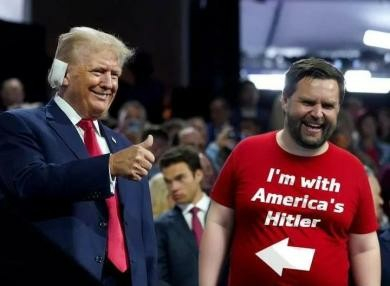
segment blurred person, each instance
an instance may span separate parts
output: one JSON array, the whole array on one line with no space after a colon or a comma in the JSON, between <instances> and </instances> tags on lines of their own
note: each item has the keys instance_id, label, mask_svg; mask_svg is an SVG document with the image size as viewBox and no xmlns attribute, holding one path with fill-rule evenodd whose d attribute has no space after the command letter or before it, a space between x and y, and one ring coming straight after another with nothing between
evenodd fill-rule
<instances>
[{"instance_id":1,"label":"blurred person","mask_svg":"<svg viewBox=\"0 0 390 286\"><path fill-rule=\"evenodd\" d=\"M373 200L375 209L375 213L377 218L377 221L379 226L379 230L386 228L388 225L388 218L383 211L384 200L383 199L381 195L381 187L379 181L377 177L372 169L366 166L365 165L365 169L367 174L370 187L373 196Z\"/></svg>"},{"instance_id":2,"label":"blurred person","mask_svg":"<svg viewBox=\"0 0 390 286\"><path fill-rule=\"evenodd\" d=\"M200 286L215 285L224 258L228 253L230 261L229 285L317 285L348 285L350 267L355 284L359 286L380 285L380 261L376 219L371 191L363 165L351 154L327 141L337 124L337 117L344 95L344 77L334 66L321 59L310 58L294 62L287 73L282 100L282 107L285 114L284 129L248 138L239 143L226 162L211 194L212 200L200 251Z\"/></svg>"},{"instance_id":3,"label":"blurred person","mask_svg":"<svg viewBox=\"0 0 390 286\"><path fill-rule=\"evenodd\" d=\"M178 132L178 146L190 146L199 152L200 161L203 173L203 178L201 184L203 191L207 194L209 194L213 185L215 182L217 174L210 159L205 152L205 142L203 137L198 130L191 126L185 127Z\"/></svg>"},{"instance_id":4,"label":"blurred person","mask_svg":"<svg viewBox=\"0 0 390 286\"><path fill-rule=\"evenodd\" d=\"M46 106L36 109L3 112L0 116L0 174L1 196L36 233L46 243L46 247L54 247L53 255L63 255L78 269L102 285L130 285L137 286L156 285L156 242L147 177L155 156L147 149L154 143L151 136L140 144L131 146L124 137L101 124L98 119L107 111L115 97L123 63L132 54L124 43L112 35L87 27L74 27L68 32L60 35L54 61L48 79L51 86L58 92ZM31 257L25 252L17 267L18 276L27 274L30 283L33 277L39 277L40 286L47 279L49 285L85 285L79 276L53 274L45 268L49 264L40 256ZM3 271L12 271L15 267L15 260L0 263ZM54 264L55 270L60 272L62 266ZM17 253L18 245L8 246ZM11 235L3 232L2 236Z\"/></svg>"},{"instance_id":5,"label":"blurred person","mask_svg":"<svg viewBox=\"0 0 390 286\"><path fill-rule=\"evenodd\" d=\"M1 102L4 110L9 110L19 108L34 108L42 105L40 102L30 103L25 102L25 97L24 86L22 82L17 78L9 78L3 82L0 93L1 97Z\"/></svg>"},{"instance_id":6,"label":"blurred person","mask_svg":"<svg viewBox=\"0 0 390 286\"><path fill-rule=\"evenodd\" d=\"M155 163L154 161L152 168L149 171L148 176L150 180L154 175L160 173L159 162L161 155L170 147L169 142L169 138L167 132L159 125L148 125L144 130L142 137L142 141L146 140L149 135L153 136L153 144L149 149L154 155L155 159Z\"/></svg>"},{"instance_id":7,"label":"blurred person","mask_svg":"<svg viewBox=\"0 0 390 286\"><path fill-rule=\"evenodd\" d=\"M343 110L340 110L338 117L337 127L330 137L329 141L342 148L350 152L357 157L364 166L367 174L370 186L373 196L375 211L379 227L382 228L387 224L388 220L387 216L384 212L383 208L384 202L382 198L381 192L381 188L377 177L378 173L377 167L373 160L359 148L355 139L353 138L356 131L354 125L351 115Z\"/></svg>"},{"instance_id":8,"label":"blurred person","mask_svg":"<svg viewBox=\"0 0 390 286\"><path fill-rule=\"evenodd\" d=\"M375 113L369 111L362 114L357 120L356 126L359 136L359 140L358 145L364 153L368 155L376 165L376 169L379 170L385 165L390 163L390 145L380 140L377 133L378 129L377 121Z\"/></svg>"},{"instance_id":9,"label":"blurred person","mask_svg":"<svg viewBox=\"0 0 390 286\"><path fill-rule=\"evenodd\" d=\"M252 119L258 122L259 126L261 126L264 131L269 131L269 123L270 111L263 107L260 100L261 96L260 91L256 87L253 82L248 80L244 80L240 85L238 95L238 104L233 108L232 115L232 123L236 129L240 129L240 124L243 119Z\"/></svg>"},{"instance_id":10,"label":"blurred person","mask_svg":"<svg viewBox=\"0 0 390 286\"><path fill-rule=\"evenodd\" d=\"M344 106L344 110L348 113L349 113L352 118L356 124L357 119L363 114L367 111L364 105L362 100L356 97L350 96L345 101Z\"/></svg>"},{"instance_id":11,"label":"blurred person","mask_svg":"<svg viewBox=\"0 0 390 286\"><path fill-rule=\"evenodd\" d=\"M215 141L210 143L207 147L205 152L208 157L211 161L215 170L219 173L224 163L237 143L236 135L232 126L225 126L222 130L218 135Z\"/></svg>"},{"instance_id":12,"label":"blurred person","mask_svg":"<svg viewBox=\"0 0 390 286\"><path fill-rule=\"evenodd\" d=\"M390 143L390 108L388 107L383 107L379 109L378 114L378 131L380 140L384 141L382 142Z\"/></svg>"},{"instance_id":13,"label":"blurred person","mask_svg":"<svg viewBox=\"0 0 390 286\"><path fill-rule=\"evenodd\" d=\"M176 146L178 143L178 132L188 125L187 124L185 120L180 118L172 118L162 123L162 127L167 133L169 138L169 142L170 146Z\"/></svg>"},{"instance_id":14,"label":"blurred person","mask_svg":"<svg viewBox=\"0 0 390 286\"><path fill-rule=\"evenodd\" d=\"M193 127L200 133L203 138L203 140L205 143L209 142L208 138L207 125L205 121L202 117L198 116L194 116L196 117L192 117L187 120L188 124L188 125Z\"/></svg>"},{"instance_id":15,"label":"blurred person","mask_svg":"<svg viewBox=\"0 0 390 286\"><path fill-rule=\"evenodd\" d=\"M198 286L198 247L203 230L205 219L210 203L210 198L202 191L201 184L203 174L198 154L198 151L188 146L178 146L170 149L163 155L160 161L160 167L171 197L175 201L175 206L169 211L158 218L155 222L158 245L158 256L159 276L161 281L160 285L181 286Z\"/></svg>"},{"instance_id":16,"label":"blurred person","mask_svg":"<svg viewBox=\"0 0 390 286\"><path fill-rule=\"evenodd\" d=\"M242 118L239 127L239 132L238 136L239 140L241 140L247 137L255 135L262 133L262 129L260 124L258 120L254 118Z\"/></svg>"},{"instance_id":17,"label":"blurred person","mask_svg":"<svg viewBox=\"0 0 390 286\"><path fill-rule=\"evenodd\" d=\"M120 109L118 115L118 131L129 139L131 143L137 144L141 142L142 136L145 126L147 122L147 114L145 109L143 105L137 101L133 100L125 103L123 105Z\"/></svg>"},{"instance_id":18,"label":"blurred person","mask_svg":"<svg viewBox=\"0 0 390 286\"><path fill-rule=\"evenodd\" d=\"M337 126L335 130L332 134L329 140L336 145L342 148L347 150L357 157L361 161L363 165L368 166L376 174L378 174L378 169L375 163L370 156L369 156L359 147L358 142L358 135L355 126L354 122L350 114L342 109L339 113L338 116Z\"/></svg>"},{"instance_id":19,"label":"blurred person","mask_svg":"<svg viewBox=\"0 0 390 286\"><path fill-rule=\"evenodd\" d=\"M191 126L187 126L189 127L185 127L178 132L178 137L179 145L184 145L191 146L196 149L200 152L203 152L205 149L206 141L205 143L204 138L198 130Z\"/></svg>"},{"instance_id":20,"label":"blurred person","mask_svg":"<svg viewBox=\"0 0 390 286\"><path fill-rule=\"evenodd\" d=\"M160 215L164 213L170 209L174 206L174 202L169 192L162 173L158 173L152 177L149 181L149 185L151 196L152 207L153 215L154 219L157 219Z\"/></svg>"},{"instance_id":21,"label":"blurred person","mask_svg":"<svg viewBox=\"0 0 390 286\"><path fill-rule=\"evenodd\" d=\"M154 77L154 68L152 56L147 51L137 48L133 56L124 64L123 73L120 78L120 88L115 102L110 110L111 115L115 118L121 105L128 101L135 100L141 103L145 108L148 114L148 119L152 124L162 124L164 108L170 91L165 87L163 83Z\"/></svg>"},{"instance_id":22,"label":"blurred person","mask_svg":"<svg viewBox=\"0 0 390 286\"><path fill-rule=\"evenodd\" d=\"M220 132L227 126L231 125L230 119L231 115L231 110L229 104L225 98L221 97L217 97L210 102L209 108L209 112L210 120L207 124L208 134L209 143L214 141L217 137Z\"/></svg>"}]
</instances>

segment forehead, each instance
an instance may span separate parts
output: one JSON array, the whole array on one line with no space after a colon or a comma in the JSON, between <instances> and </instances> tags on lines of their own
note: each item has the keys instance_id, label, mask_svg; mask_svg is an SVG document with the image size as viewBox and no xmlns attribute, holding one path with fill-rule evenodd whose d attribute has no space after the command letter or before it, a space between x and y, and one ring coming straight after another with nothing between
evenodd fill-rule
<instances>
[{"instance_id":1,"label":"forehead","mask_svg":"<svg viewBox=\"0 0 390 286\"><path fill-rule=\"evenodd\" d=\"M95 49L82 49L77 52L74 58L74 65L79 65L88 66L92 67L99 66L105 67L110 69L121 70L121 67L119 63L118 57L115 52L108 49L97 50Z\"/></svg>"},{"instance_id":2,"label":"forehead","mask_svg":"<svg viewBox=\"0 0 390 286\"><path fill-rule=\"evenodd\" d=\"M177 175L182 174L187 172L191 172L189 167L187 163L183 162L177 162L179 163L174 163L168 166L169 167L164 167L162 170L164 177L170 179L176 176Z\"/></svg>"},{"instance_id":3,"label":"forehead","mask_svg":"<svg viewBox=\"0 0 390 286\"><path fill-rule=\"evenodd\" d=\"M296 90L293 95L300 98L311 99L320 99L328 101L339 102L339 87L337 81L333 79L320 79L305 77L298 82Z\"/></svg>"},{"instance_id":4,"label":"forehead","mask_svg":"<svg viewBox=\"0 0 390 286\"><path fill-rule=\"evenodd\" d=\"M192 131L183 132L185 133L180 134L180 140L183 141L197 141L202 139L201 134L195 130L190 130Z\"/></svg>"},{"instance_id":5,"label":"forehead","mask_svg":"<svg viewBox=\"0 0 390 286\"><path fill-rule=\"evenodd\" d=\"M22 85L20 81L16 79L12 79L7 81L3 84L3 90L6 89L15 89L22 88Z\"/></svg>"},{"instance_id":6,"label":"forehead","mask_svg":"<svg viewBox=\"0 0 390 286\"><path fill-rule=\"evenodd\" d=\"M141 117L143 114L143 110L141 108L134 105L132 105L128 107L126 111L125 111L127 116L130 117Z\"/></svg>"}]
</instances>

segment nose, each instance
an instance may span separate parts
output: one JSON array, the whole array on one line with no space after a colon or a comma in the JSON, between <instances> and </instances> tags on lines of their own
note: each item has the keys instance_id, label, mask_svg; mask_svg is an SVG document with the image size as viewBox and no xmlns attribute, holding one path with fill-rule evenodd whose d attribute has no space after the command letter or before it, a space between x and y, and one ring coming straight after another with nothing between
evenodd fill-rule
<instances>
[{"instance_id":1,"label":"nose","mask_svg":"<svg viewBox=\"0 0 390 286\"><path fill-rule=\"evenodd\" d=\"M105 88L110 89L113 87L113 80L111 76L111 73L109 72L107 72L102 75L101 84L101 86Z\"/></svg>"},{"instance_id":2,"label":"nose","mask_svg":"<svg viewBox=\"0 0 390 286\"><path fill-rule=\"evenodd\" d=\"M170 188L172 192L175 192L178 188L179 184L177 182L173 181L170 185Z\"/></svg>"},{"instance_id":3,"label":"nose","mask_svg":"<svg viewBox=\"0 0 390 286\"><path fill-rule=\"evenodd\" d=\"M311 115L315 118L321 118L323 116L323 112L322 107L320 104L315 104L317 105L314 105L311 111Z\"/></svg>"}]
</instances>

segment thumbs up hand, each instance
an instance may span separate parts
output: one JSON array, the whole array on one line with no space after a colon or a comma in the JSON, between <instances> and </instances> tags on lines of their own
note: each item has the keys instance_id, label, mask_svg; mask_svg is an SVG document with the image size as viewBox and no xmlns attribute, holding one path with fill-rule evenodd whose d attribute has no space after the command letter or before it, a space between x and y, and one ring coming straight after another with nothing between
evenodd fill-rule
<instances>
[{"instance_id":1,"label":"thumbs up hand","mask_svg":"<svg viewBox=\"0 0 390 286\"><path fill-rule=\"evenodd\" d=\"M131 146L117 152L111 155L109 161L109 165L110 171L112 176L119 176L138 181L142 179L143 176L147 175L149 170L150 170L155 159L154 155L148 150L153 144L153 136L149 135L144 141L136 145Z\"/></svg>"},{"instance_id":2,"label":"thumbs up hand","mask_svg":"<svg viewBox=\"0 0 390 286\"><path fill-rule=\"evenodd\" d=\"M152 147L153 143L153 137L152 135L148 135L148 137L142 142L136 145L137 147L137 145L147 149L151 147Z\"/></svg>"}]
</instances>

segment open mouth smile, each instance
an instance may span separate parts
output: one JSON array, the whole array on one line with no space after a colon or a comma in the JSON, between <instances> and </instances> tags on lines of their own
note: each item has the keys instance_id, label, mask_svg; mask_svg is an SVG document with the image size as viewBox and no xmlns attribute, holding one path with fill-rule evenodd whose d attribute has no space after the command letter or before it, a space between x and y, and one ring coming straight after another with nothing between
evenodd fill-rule
<instances>
[{"instance_id":1,"label":"open mouth smile","mask_svg":"<svg viewBox=\"0 0 390 286\"><path fill-rule=\"evenodd\" d=\"M315 133L319 132L323 130L324 124L312 123L303 122L303 125L306 130L311 133Z\"/></svg>"}]
</instances>

